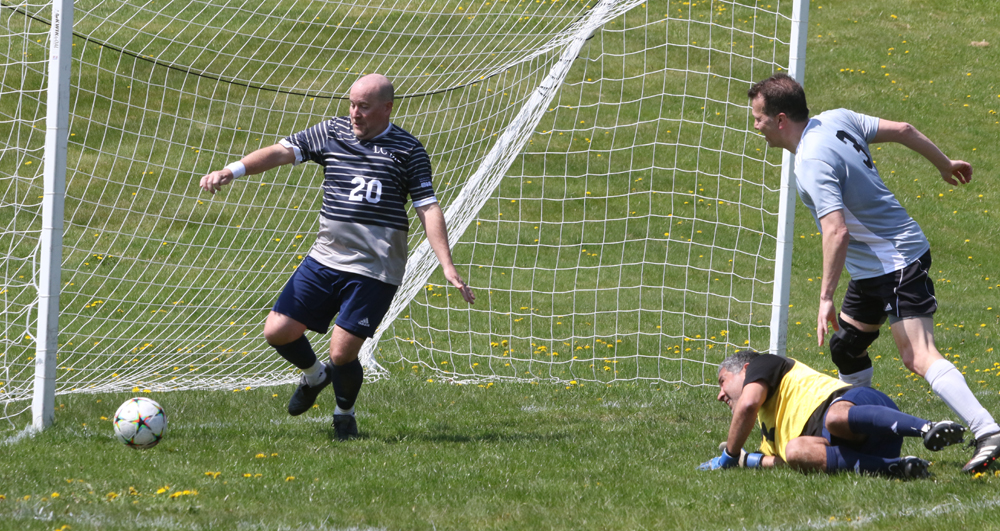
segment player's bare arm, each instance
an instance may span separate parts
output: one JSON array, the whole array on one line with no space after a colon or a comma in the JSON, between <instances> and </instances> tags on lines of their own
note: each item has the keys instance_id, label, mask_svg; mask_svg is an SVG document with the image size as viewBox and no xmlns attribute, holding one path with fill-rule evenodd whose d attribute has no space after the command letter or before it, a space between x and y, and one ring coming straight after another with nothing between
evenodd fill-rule
<instances>
[{"instance_id":1,"label":"player's bare arm","mask_svg":"<svg viewBox=\"0 0 1000 531\"><path fill-rule=\"evenodd\" d=\"M435 202L415 208L425 230L430 245L442 266L446 279L456 288L460 291L464 300L470 304L474 303L475 297L470 287L464 282L454 265L450 250L444 216L439 204Z\"/></svg>"},{"instance_id":2,"label":"player's bare arm","mask_svg":"<svg viewBox=\"0 0 1000 531\"><path fill-rule=\"evenodd\" d=\"M871 143L890 142L899 143L920 154L933 164L939 171L943 179L951 185L965 184L971 181L972 175L972 167L968 162L950 159L927 137L909 123L892 121L880 119L878 132Z\"/></svg>"},{"instance_id":3,"label":"player's bare arm","mask_svg":"<svg viewBox=\"0 0 1000 531\"><path fill-rule=\"evenodd\" d=\"M733 408L733 415L727 440L727 448L743 448L750 434L756 425L757 415L768 395L767 387L760 382L752 382L744 385L742 393Z\"/></svg>"},{"instance_id":4,"label":"player's bare arm","mask_svg":"<svg viewBox=\"0 0 1000 531\"><path fill-rule=\"evenodd\" d=\"M849 234L842 209L827 214L820 219L820 223L822 235L823 267L820 295L820 300L817 318L817 331L818 345L823 346L828 324L832 324L834 330L839 330L835 305L833 299L834 295L844 268L849 240Z\"/></svg>"},{"instance_id":5,"label":"player's bare arm","mask_svg":"<svg viewBox=\"0 0 1000 531\"><path fill-rule=\"evenodd\" d=\"M739 374L720 368L719 379L720 390L718 400L727 404L733 412L733 416L726 442L722 443L719 448L721 455L701 464L698 470L715 470L736 467L773 467L776 461L760 453L749 454L742 448L755 425L758 412L767 397L767 387L758 381L743 386L746 364L743 369Z\"/></svg>"},{"instance_id":6,"label":"player's bare arm","mask_svg":"<svg viewBox=\"0 0 1000 531\"><path fill-rule=\"evenodd\" d=\"M245 169L244 175L250 175L262 173L277 167L295 162L295 151L279 144L274 145L257 150L243 157L239 162ZM231 183L236 177L231 168L227 167L203 176L200 182L200 187L213 195L224 186Z\"/></svg>"}]
</instances>

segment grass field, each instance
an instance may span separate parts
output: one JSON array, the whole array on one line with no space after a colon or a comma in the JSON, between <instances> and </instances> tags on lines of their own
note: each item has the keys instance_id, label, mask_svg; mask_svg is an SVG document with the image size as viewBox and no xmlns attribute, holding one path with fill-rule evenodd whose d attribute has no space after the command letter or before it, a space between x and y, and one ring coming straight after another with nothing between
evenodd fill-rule
<instances>
[{"instance_id":1,"label":"grass field","mask_svg":"<svg viewBox=\"0 0 1000 531\"><path fill-rule=\"evenodd\" d=\"M361 439L345 443L330 442L331 395L322 396L316 410L294 419L284 412L291 386L149 394L166 407L170 424L162 445L147 451L132 451L112 440L109 417L128 394L59 395L55 427L35 436L19 435L28 415L17 415L0 439L0 529L578 529L1000 529L1000 478L993 473L970 479L959 472L969 450L954 447L933 455L911 440L903 451L933 460L931 480L903 482L845 474L803 476L786 470L697 472L695 466L715 455L728 426L729 410L714 400L716 389L652 383L513 383L449 385L423 366L397 362L386 365L391 377L365 386L358 405ZM810 11L806 87L812 112L841 107L915 124L952 157L968 160L976 168L972 184L958 188L942 183L927 161L899 146L880 145L872 154L885 180L931 239L940 309L936 317L938 347L961 369L985 407L1000 416L1000 356L994 350L1000 327L1000 262L995 258L1000 194L991 183L1000 162L996 149L1000 135L999 8L987 0L950 4L851 0L833 3L814 1ZM815 312L821 266L817 228L798 204L788 354L823 370L833 369L824 350L815 347ZM923 380L904 370L886 333L872 348L878 386L908 412L935 420L952 416ZM172 185L143 183L120 194L147 191L150 203L171 198ZM71 210L83 226L101 215L114 235L113 209L96 214L85 205ZM222 206L189 216L198 224L212 225L228 215ZM191 307L171 323L197 331L202 312ZM295 184L267 198L292 203L309 194ZM247 307L271 295L246 281ZM181 227L162 222L154 226L135 225L129 229L184 233ZM163 165L181 171L187 155L163 153ZM145 281L154 284L173 272L151 271ZM130 334L109 320L107 336ZM312 231L312 216L303 216L303 232ZM233 138L233 151L253 138ZM261 262L286 259L276 250ZM254 328L250 311L239 322ZM169 348L193 348L195 340ZM236 253L234 260L257 259ZM76 167L85 169L86 152ZM459 155L448 164L461 167Z\"/></svg>"},{"instance_id":2,"label":"grass field","mask_svg":"<svg viewBox=\"0 0 1000 531\"><path fill-rule=\"evenodd\" d=\"M112 440L107 416L127 394L79 395L60 398L59 425L39 436L5 445L2 472L4 529L196 529L790 529L859 526L875 529L937 529L952 524L968 530L995 527L998 478L971 479L959 473L966 451L952 447L933 457L934 480L903 482L845 474L804 476L787 470L763 472L737 470L711 474L696 471L694 466L714 455L728 424L728 410L712 400L711 390L622 384L564 388L550 385L506 384L487 387L428 384L417 378L399 377L364 388L359 419L363 438L343 444L330 443L330 402L295 420L283 413L289 389L260 389L238 393L189 392L151 395L166 405L173 421L162 444L149 451L133 451ZM882 362L880 383L901 381L906 395L923 395L918 385L902 380ZM943 417L940 404L920 398L907 409ZM927 455L920 444L908 442L903 451Z\"/></svg>"}]
</instances>

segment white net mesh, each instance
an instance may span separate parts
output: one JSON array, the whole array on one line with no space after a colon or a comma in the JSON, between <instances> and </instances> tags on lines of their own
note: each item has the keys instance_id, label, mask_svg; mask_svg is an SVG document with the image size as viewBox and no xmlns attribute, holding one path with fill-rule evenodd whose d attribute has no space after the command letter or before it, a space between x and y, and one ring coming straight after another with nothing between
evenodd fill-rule
<instances>
[{"instance_id":1,"label":"white net mesh","mask_svg":"<svg viewBox=\"0 0 1000 531\"><path fill-rule=\"evenodd\" d=\"M780 156L751 131L745 90L787 61L791 3L638 1L344 2L118 2L76 1L57 392L198 388L233 389L291 381L296 375L261 339L261 324L278 291L311 244L317 225L321 173L317 165L290 167L239 180L212 200L195 186L202 174L330 116L346 115L345 93L360 74L378 71L392 78L398 96L392 120L422 140L433 158L436 194L447 214L456 263L479 297L471 308L449 293L414 221L407 278L380 331L381 341L363 357L372 377L420 364L454 380L547 379L567 382L648 379L697 385L706 382L705 368L732 347L767 345L773 274ZM31 394L37 271L49 5L2 2L3 85L0 135L6 138L0 170L4 248L2 394L6 417L23 411Z\"/></svg>"}]
</instances>

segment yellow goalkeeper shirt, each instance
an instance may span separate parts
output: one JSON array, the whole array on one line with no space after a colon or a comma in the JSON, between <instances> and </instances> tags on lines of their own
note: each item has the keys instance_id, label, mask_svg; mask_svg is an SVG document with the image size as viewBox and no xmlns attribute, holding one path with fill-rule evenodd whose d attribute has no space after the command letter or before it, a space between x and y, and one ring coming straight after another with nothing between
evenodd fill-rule
<instances>
[{"instance_id":1,"label":"yellow goalkeeper shirt","mask_svg":"<svg viewBox=\"0 0 1000 531\"><path fill-rule=\"evenodd\" d=\"M763 437L760 451L766 455L776 455L785 460L785 448L789 441L802 435L822 436L824 414L834 399L844 394L852 386L836 379L818 372L804 364L793 359L768 354L764 354L753 360L747 367L744 385L758 381L767 387L767 398L757 413Z\"/></svg>"}]
</instances>

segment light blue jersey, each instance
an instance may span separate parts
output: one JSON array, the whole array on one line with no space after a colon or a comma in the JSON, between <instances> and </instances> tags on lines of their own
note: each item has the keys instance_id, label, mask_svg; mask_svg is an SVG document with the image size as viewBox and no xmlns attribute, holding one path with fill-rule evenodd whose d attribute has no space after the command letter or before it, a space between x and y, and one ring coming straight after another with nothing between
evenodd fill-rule
<instances>
[{"instance_id":1,"label":"light blue jersey","mask_svg":"<svg viewBox=\"0 0 1000 531\"><path fill-rule=\"evenodd\" d=\"M852 279L856 280L880 276L904 268L929 250L929 243L918 224L907 213L881 179L872 159L868 145L878 131L879 119L844 109L825 111L809 120L796 150L795 170L798 194L820 227L819 219L833 211L842 210L849 233L846 267Z\"/></svg>"}]
</instances>

